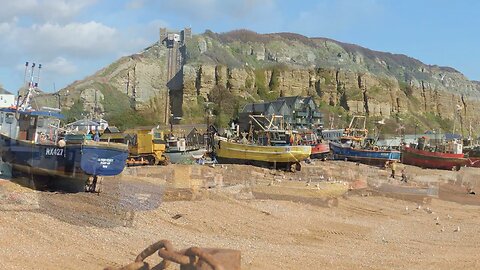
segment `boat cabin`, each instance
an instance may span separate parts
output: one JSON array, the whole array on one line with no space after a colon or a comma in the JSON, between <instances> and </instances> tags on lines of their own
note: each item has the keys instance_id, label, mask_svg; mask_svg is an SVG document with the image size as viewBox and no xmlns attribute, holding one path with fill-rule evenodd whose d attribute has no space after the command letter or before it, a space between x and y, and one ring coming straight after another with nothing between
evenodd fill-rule
<instances>
[{"instance_id":1,"label":"boat cabin","mask_svg":"<svg viewBox=\"0 0 480 270\"><path fill-rule=\"evenodd\" d=\"M364 146L364 142L363 138L352 136L345 136L340 138L340 143L344 145L348 145L352 147L353 148L363 148Z\"/></svg>"},{"instance_id":2,"label":"boat cabin","mask_svg":"<svg viewBox=\"0 0 480 270\"><path fill-rule=\"evenodd\" d=\"M293 135L289 133L284 130L266 130L264 131L260 131L256 133L257 140L256 140L258 145L267 146L282 146L289 145L293 144L291 138L293 139Z\"/></svg>"},{"instance_id":3,"label":"boat cabin","mask_svg":"<svg viewBox=\"0 0 480 270\"><path fill-rule=\"evenodd\" d=\"M305 145L315 145L317 144L319 140L317 135L313 132L309 131L308 132L304 132L300 133L301 139L300 144Z\"/></svg>"},{"instance_id":4,"label":"boat cabin","mask_svg":"<svg viewBox=\"0 0 480 270\"><path fill-rule=\"evenodd\" d=\"M166 140L167 146L167 152L184 152L187 150L186 146L186 142L185 138L177 138L173 136L171 136Z\"/></svg>"},{"instance_id":5,"label":"boat cabin","mask_svg":"<svg viewBox=\"0 0 480 270\"><path fill-rule=\"evenodd\" d=\"M60 121L63 117L63 115L53 110L27 111L20 111L10 108L2 108L0 111L0 133L11 138L25 141L29 141L40 144L55 144L58 140L58 132Z\"/></svg>"},{"instance_id":6,"label":"boat cabin","mask_svg":"<svg viewBox=\"0 0 480 270\"><path fill-rule=\"evenodd\" d=\"M321 131L321 135L324 140L331 141L340 141L341 137L344 136L345 130L346 129L332 129L330 130L323 130Z\"/></svg>"},{"instance_id":7,"label":"boat cabin","mask_svg":"<svg viewBox=\"0 0 480 270\"><path fill-rule=\"evenodd\" d=\"M463 147L462 143L456 140L454 140L450 141L445 144L438 145L432 146L428 144L428 138L426 137L420 137L422 138L418 138L418 142L417 145L413 145L409 146L420 150L421 150L433 152L437 152L455 154L462 154L463 152Z\"/></svg>"}]
</instances>

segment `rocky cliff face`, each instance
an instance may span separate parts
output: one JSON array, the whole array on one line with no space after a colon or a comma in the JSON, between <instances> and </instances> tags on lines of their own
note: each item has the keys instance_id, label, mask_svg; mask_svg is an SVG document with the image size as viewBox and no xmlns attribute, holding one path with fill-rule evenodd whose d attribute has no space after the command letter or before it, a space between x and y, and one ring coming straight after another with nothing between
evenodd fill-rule
<instances>
[{"instance_id":1,"label":"rocky cliff face","mask_svg":"<svg viewBox=\"0 0 480 270\"><path fill-rule=\"evenodd\" d=\"M110 114L112 107L120 111L124 110L134 113L136 112L144 115L148 123L156 123L165 122L164 117L168 92L167 84L166 65L165 66L167 49L162 46L155 45L137 54L122 58L101 70L81 81L77 81L65 88L59 91L62 108L70 108L76 103L80 102L83 106L83 110L91 115L104 116ZM126 101L127 108L121 108L119 100Z\"/></svg>"},{"instance_id":2,"label":"rocky cliff face","mask_svg":"<svg viewBox=\"0 0 480 270\"><path fill-rule=\"evenodd\" d=\"M407 56L373 51L368 49L323 38L311 38L289 33L261 35L244 30L218 34L208 31L191 39L186 47L184 66L176 76L183 81L183 89L169 92L167 77L167 48L158 43L135 55L123 58L83 81L77 82L60 91L64 105L71 106L75 100L82 100L86 110L91 109L96 91L108 86L118 92L120 97L131 99L133 108L137 111L148 112L156 123L166 122L165 109L170 100L173 112L182 116L185 121L201 121L202 101L208 101L211 90L218 85L243 100L248 101L295 95L312 96L323 107L338 106L352 114L367 114L374 117L408 119L407 124L434 125L431 120L461 120L465 123L479 123L480 119L474 112L480 103L480 84L470 80L452 68L427 65Z\"/></svg>"}]
</instances>

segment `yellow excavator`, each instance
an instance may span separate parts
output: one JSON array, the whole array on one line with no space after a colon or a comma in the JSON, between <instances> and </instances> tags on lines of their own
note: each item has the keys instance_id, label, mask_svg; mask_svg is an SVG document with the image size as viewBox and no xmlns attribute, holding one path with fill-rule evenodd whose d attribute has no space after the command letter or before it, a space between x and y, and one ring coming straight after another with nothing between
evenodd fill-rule
<instances>
[{"instance_id":1,"label":"yellow excavator","mask_svg":"<svg viewBox=\"0 0 480 270\"><path fill-rule=\"evenodd\" d=\"M166 144L160 139L154 137L150 130L135 129L131 129L124 132L124 133L128 141L129 152L129 156L127 160L127 166L144 165L166 165L169 163L169 159L165 154L166 148Z\"/></svg>"}]
</instances>

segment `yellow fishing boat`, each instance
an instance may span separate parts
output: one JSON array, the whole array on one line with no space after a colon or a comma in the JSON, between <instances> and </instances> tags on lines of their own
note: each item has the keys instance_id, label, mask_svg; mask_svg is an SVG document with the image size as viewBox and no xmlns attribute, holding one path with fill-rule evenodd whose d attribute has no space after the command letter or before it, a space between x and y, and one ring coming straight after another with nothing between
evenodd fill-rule
<instances>
[{"instance_id":1,"label":"yellow fishing boat","mask_svg":"<svg viewBox=\"0 0 480 270\"><path fill-rule=\"evenodd\" d=\"M259 120L260 116L251 116L252 122L257 124L261 130L251 128L249 133L243 133L243 138L228 139L220 136L215 136L214 141L213 148L216 159L221 163L233 163L263 165L272 165L276 168L284 167L288 169L293 169L293 165L295 165L294 169L300 170L300 162L308 158L311 153L311 146L307 145L295 145L294 140L295 135L291 131L287 131L273 124L275 116L267 121L265 117L261 116L265 121Z\"/></svg>"},{"instance_id":2,"label":"yellow fishing boat","mask_svg":"<svg viewBox=\"0 0 480 270\"><path fill-rule=\"evenodd\" d=\"M217 140L216 151L216 157L223 159L241 160L250 161L255 161L285 163L294 163L302 161L308 158L311 153L311 146L293 146L289 145L279 146L264 146L260 145L244 144L237 142L222 140Z\"/></svg>"}]
</instances>

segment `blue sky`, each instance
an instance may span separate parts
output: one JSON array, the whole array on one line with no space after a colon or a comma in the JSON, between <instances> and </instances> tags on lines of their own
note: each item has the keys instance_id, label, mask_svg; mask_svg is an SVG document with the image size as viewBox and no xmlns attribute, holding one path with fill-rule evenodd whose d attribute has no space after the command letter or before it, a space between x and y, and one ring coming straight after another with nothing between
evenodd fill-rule
<instances>
[{"instance_id":1,"label":"blue sky","mask_svg":"<svg viewBox=\"0 0 480 270\"><path fill-rule=\"evenodd\" d=\"M23 66L26 60L44 64L40 87L49 92L62 88L76 80L82 79L122 56L135 53L157 41L159 27L181 29L186 26L191 26L194 34L202 33L207 29L217 32L224 32L236 29L249 29L260 33L293 32L312 37L326 37L376 50L409 55L426 63L453 67L466 75L471 80L480 80L480 71L477 67L480 62L480 37L478 33L480 1L470 0L449 1L445 0L316 0L297 1L275 0L117 0L24 0L20 1L0 0L0 83L8 90L15 92L23 82Z\"/></svg>"}]
</instances>

